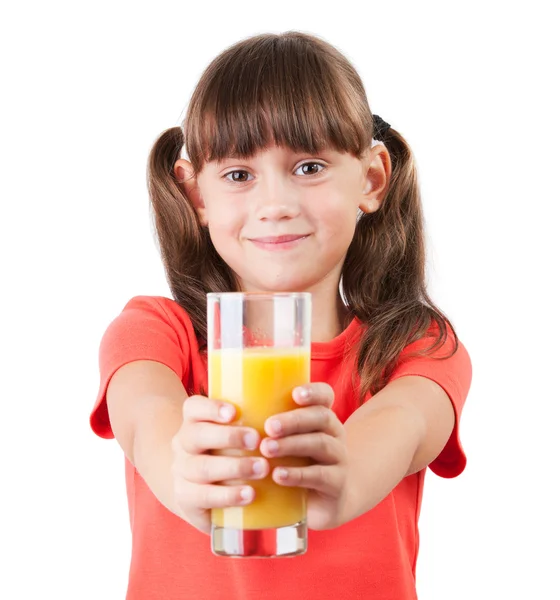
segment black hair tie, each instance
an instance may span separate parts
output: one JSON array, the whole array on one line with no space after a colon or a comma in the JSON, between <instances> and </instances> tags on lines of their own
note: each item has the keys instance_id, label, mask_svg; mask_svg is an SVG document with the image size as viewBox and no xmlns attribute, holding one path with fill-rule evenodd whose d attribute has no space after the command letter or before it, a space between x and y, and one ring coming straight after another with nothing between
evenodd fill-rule
<instances>
[{"instance_id":1,"label":"black hair tie","mask_svg":"<svg viewBox=\"0 0 560 600\"><path fill-rule=\"evenodd\" d=\"M388 129L390 129L391 125L383 120L380 116L373 114L373 121L374 125L373 138L381 140Z\"/></svg>"}]
</instances>

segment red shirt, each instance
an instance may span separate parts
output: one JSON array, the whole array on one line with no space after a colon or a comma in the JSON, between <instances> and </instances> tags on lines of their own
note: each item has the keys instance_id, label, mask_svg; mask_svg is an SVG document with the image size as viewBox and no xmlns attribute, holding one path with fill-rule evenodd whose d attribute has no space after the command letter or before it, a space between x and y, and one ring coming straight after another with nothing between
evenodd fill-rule
<instances>
[{"instance_id":1,"label":"red shirt","mask_svg":"<svg viewBox=\"0 0 560 600\"><path fill-rule=\"evenodd\" d=\"M125 471L132 537L132 552L127 600L183 600L190 598L205 600L284 600L293 598L347 600L371 598L377 600L415 600L415 571L418 548L418 522L425 470L404 478L384 500L364 515L336 529L325 531L309 531L307 553L299 557L272 559L233 559L213 556L210 549L210 538L167 510L155 497L132 464L125 458ZM168 298L140 296L131 299L104 333L100 348L100 388L90 420L93 431L103 438L113 438L107 410L105 395L110 378L124 364L137 360L153 360L167 365L180 377L189 396L207 388L207 369L205 359L199 352L193 327L188 315L180 305ZM391 380L407 375L420 375L436 381L448 394L456 414L455 428L445 448L430 465L431 470L442 477L455 477L463 471L466 461L459 437L459 419L470 386L472 373L469 355L461 342L456 354L449 359L417 358L405 360L406 354L434 341L423 338L404 349ZM354 348L361 335L361 324L355 318L345 331L328 343L312 343L311 380L330 383L335 393L334 411L343 423L358 406L357 388L351 379L353 364L345 352ZM452 335L435 356L447 355L452 343Z\"/></svg>"}]
</instances>

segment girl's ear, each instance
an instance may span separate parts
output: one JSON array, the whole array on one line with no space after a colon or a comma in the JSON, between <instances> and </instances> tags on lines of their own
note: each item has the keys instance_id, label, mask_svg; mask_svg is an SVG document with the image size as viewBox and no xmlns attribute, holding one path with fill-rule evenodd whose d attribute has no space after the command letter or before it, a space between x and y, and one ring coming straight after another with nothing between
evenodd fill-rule
<instances>
[{"instance_id":1,"label":"girl's ear","mask_svg":"<svg viewBox=\"0 0 560 600\"><path fill-rule=\"evenodd\" d=\"M196 211L202 226L207 226L206 208L200 192L197 180L194 174L192 164L188 161L184 159L179 159L175 162L174 169L174 173L176 180L180 183L187 198Z\"/></svg>"},{"instance_id":2,"label":"girl's ear","mask_svg":"<svg viewBox=\"0 0 560 600\"><path fill-rule=\"evenodd\" d=\"M371 149L364 164L364 182L359 204L359 208L365 213L373 213L379 209L388 190L391 174L391 162L389 153L386 147L382 144L378 144Z\"/></svg>"}]
</instances>

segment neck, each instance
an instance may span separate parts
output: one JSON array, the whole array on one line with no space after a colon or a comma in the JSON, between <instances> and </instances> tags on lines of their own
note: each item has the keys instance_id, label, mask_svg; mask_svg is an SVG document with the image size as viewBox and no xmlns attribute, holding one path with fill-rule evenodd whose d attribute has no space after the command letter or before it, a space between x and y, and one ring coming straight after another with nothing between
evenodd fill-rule
<instances>
[{"instance_id":1,"label":"neck","mask_svg":"<svg viewBox=\"0 0 560 600\"><path fill-rule=\"evenodd\" d=\"M353 317L343 302L337 289L337 295L321 293L318 291L310 290L313 296L312 323L312 342L327 342L331 340L341 333L349 324Z\"/></svg>"}]
</instances>

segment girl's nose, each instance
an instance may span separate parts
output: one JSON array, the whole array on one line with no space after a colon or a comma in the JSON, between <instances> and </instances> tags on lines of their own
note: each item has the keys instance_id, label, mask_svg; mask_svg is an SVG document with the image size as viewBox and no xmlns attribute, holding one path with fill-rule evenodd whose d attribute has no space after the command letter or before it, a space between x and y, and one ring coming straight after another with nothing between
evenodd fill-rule
<instances>
[{"instance_id":1,"label":"girl's nose","mask_svg":"<svg viewBox=\"0 0 560 600\"><path fill-rule=\"evenodd\" d=\"M263 183L256 192L257 198L257 217L261 220L272 220L291 219L297 217L300 213L300 205L297 193L286 184L276 180Z\"/></svg>"}]
</instances>

